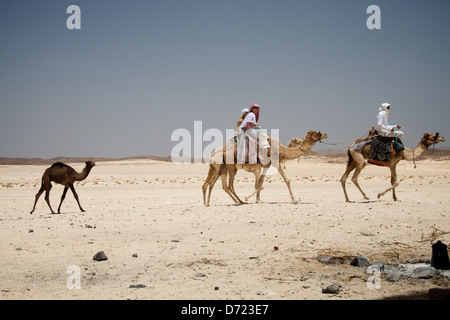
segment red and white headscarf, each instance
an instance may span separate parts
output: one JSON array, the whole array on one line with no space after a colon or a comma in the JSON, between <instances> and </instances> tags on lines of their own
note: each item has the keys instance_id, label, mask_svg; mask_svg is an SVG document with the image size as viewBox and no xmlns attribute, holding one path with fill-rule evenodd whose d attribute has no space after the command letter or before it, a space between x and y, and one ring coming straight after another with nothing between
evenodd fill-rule
<instances>
[{"instance_id":1,"label":"red and white headscarf","mask_svg":"<svg viewBox=\"0 0 450 320\"><path fill-rule=\"evenodd\" d=\"M252 112L253 108L255 108L255 107L259 108L259 110L261 109L259 105L255 104L254 104L250 107L249 112ZM259 112L256 116L256 122L258 122L259 116Z\"/></svg>"}]
</instances>

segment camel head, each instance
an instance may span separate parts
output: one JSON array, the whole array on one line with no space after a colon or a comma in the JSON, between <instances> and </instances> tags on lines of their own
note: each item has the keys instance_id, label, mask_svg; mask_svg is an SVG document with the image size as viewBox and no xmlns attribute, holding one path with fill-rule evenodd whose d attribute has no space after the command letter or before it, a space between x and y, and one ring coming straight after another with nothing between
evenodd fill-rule
<instances>
[{"instance_id":1,"label":"camel head","mask_svg":"<svg viewBox=\"0 0 450 320\"><path fill-rule=\"evenodd\" d=\"M308 138L316 142L317 141L324 140L322 139L327 139L328 137L326 133L319 131L309 130L311 131L308 131L305 137L306 138Z\"/></svg>"},{"instance_id":2,"label":"camel head","mask_svg":"<svg viewBox=\"0 0 450 320\"><path fill-rule=\"evenodd\" d=\"M89 169L95 166L95 163L92 161L86 161L85 163L87 168L88 166Z\"/></svg>"},{"instance_id":3,"label":"camel head","mask_svg":"<svg viewBox=\"0 0 450 320\"><path fill-rule=\"evenodd\" d=\"M421 141L421 142L427 146L427 147L440 142L445 142L445 138L438 133L434 134L430 133L425 133Z\"/></svg>"}]
</instances>

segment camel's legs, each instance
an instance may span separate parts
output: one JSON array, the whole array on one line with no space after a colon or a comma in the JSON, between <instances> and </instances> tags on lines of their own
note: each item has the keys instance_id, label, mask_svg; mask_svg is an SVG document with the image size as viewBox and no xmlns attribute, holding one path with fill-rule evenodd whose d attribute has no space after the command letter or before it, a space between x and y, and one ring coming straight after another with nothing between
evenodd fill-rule
<instances>
[{"instance_id":1,"label":"camel's legs","mask_svg":"<svg viewBox=\"0 0 450 320\"><path fill-rule=\"evenodd\" d=\"M351 202L348 197L346 189L346 181L350 173L356 168L354 160L353 162L352 160L351 164L347 165L346 170L342 177L341 178L341 185L343 189L346 201L347 202Z\"/></svg>"},{"instance_id":2,"label":"camel's legs","mask_svg":"<svg viewBox=\"0 0 450 320\"><path fill-rule=\"evenodd\" d=\"M210 201L211 193L215 183L219 177L218 173L211 178L211 180L207 183L208 189L208 193L207 202L205 204L207 207L210 206Z\"/></svg>"},{"instance_id":3,"label":"camel's legs","mask_svg":"<svg viewBox=\"0 0 450 320\"><path fill-rule=\"evenodd\" d=\"M261 173L260 168L256 167L254 169L253 167L251 171L255 176L255 190L250 194L245 197L246 202L247 201L254 195L258 193L259 196L259 191L263 189L261 188L260 190L261 184L260 186L260 181ZM256 202L259 202L259 197L257 196Z\"/></svg>"},{"instance_id":4,"label":"camel's legs","mask_svg":"<svg viewBox=\"0 0 450 320\"><path fill-rule=\"evenodd\" d=\"M220 176L222 180L222 186L224 190L233 200L236 204L242 204L243 202L239 199L235 193L231 191L229 187L228 188L226 179L227 175L227 172L225 168L226 167L221 167L219 171L215 171L212 175L208 175L207 179L202 187L203 191L204 205L208 207L210 204L211 193L214 185ZM208 188L208 196L206 201L205 198L206 191Z\"/></svg>"},{"instance_id":5,"label":"camel's legs","mask_svg":"<svg viewBox=\"0 0 450 320\"><path fill-rule=\"evenodd\" d=\"M260 169L257 169L253 171L253 172L255 176L255 190L257 194L256 200L257 204L260 200L259 196L261 188L260 190L261 184L260 185L261 173ZM247 195L246 199L249 198ZM253 192L252 195L254 194Z\"/></svg>"},{"instance_id":6,"label":"camel's legs","mask_svg":"<svg viewBox=\"0 0 450 320\"><path fill-rule=\"evenodd\" d=\"M45 195L45 199L53 215L55 213L51 206L49 198L50 191L52 187L50 183L49 185L47 185L45 189L46 193Z\"/></svg>"},{"instance_id":7,"label":"camel's legs","mask_svg":"<svg viewBox=\"0 0 450 320\"><path fill-rule=\"evenodd\" d=\"M208 176L208 178L206 182L205 181L206 186L208 189L208 195L207 200L205 204L207 207L210 205L210 201L211 193L215 183L219 177L219 175L220 174L216 173L211 177Z\"/></svg>"},{"instance_id":8,"label":"camel's legs","mask_svg":"<svg viewBox=\"0 0 450 320\"><path fill-rule=\"evenodd\" d=\"M212 186L211 188L210 182L212 178L209 174L208 176L204 183L202 187L203 197L203 201L205 206L209 206L209 201L211 190ZM208 202L206 196L206 192L208 189L209 186Z\"/></svg>"},{"instance_id":9,"label":"camel's legs","mask_svg":"<svg viewBox=\"0 0 450 320\"><path fill-rule=\"evenodd\" d=\"M233 200L236 204L242 204L242 202L232 189L231 189L227 183L227 172L225 169L224 171L221 175L222 185L223 189ZM230 174L231 176L231 171Z\"/></svg>"},{"instance_id":10,"label":"camel's legs","mask_svg":"<svg viewBox=\"0 0 450 320\"><path fill-rule=\"evenodd\" d=\"M245 197L245 199L247 202L249 198L250 200L250 198L264 188L262 187L255 189L253 192ZM257 201L258 203L258 198Z\"/></svg>"},{"instance_id":11,"label":"camel's legs","mask_svg":"<svg viewBox=\"0 0 450 320\"><path fill-rule=\"evenodd\" d=\"M259 177L258 181L259 179L258 184L256 198L256 202L260 202L261 201L260 198L260 192L264 189L263 184L265 178L265 174L261 174L260 179Z\"/></svg>"},{"instance_id":12,"label":"camel's legs","mask_svg":"<svg viewBox=\"0 0 450 320\"><path fill-rule=\"evenodd\" d=\"M72 192L73 193L76 200L78 204L81 211L84 212L86 211L81 207L78 196L76 192L73 184L69 184L69 186Z\"/></svg>"},{"instance_id":13,"label":"camel's legs","mask_svg":"<svg viewBox=\"0 0 450 320\"><path fill-rule=\"evenodd\" d=\"M391 169L391 181L393 196L394 201L398 201L397 200L395 189L399 184L399 183L397 179L396 168L394 167L392 168Z\"/></svg>"},{"instance_id":14,"label":"camel's legs","mask_svg":"<svg viewBox=\"0 0 450 320\"><path fill-rule=\"evenodd\" d=\"M291 199L294 204L298 203L298 200L296 200L292 192L290 185L290 181L286 176L281 166L279 166L278 169L279 172L283 178L288 188L291 198ZM258 183L255 187L255 191L251 194L246 197L246 201L247 200L255 194L262 190L263 189L262 185L265 177L265 172L263 172L263 176L262 174L258 180L257 178Z\"/></svg>"},{"instance_id":15,"label":"camel's legs","mask_svg":"<svg viewBox=\"0 0 450 320\"><path fill-rule=\"evenodd\" d=\"M355 167L355 171L351 179L358 189L362 194L365 200L369 200L369 199L363 191L358 182L358 177L361 172L365 167L367 163L361 153L350 150L351 157L353 158L353 162Z\"/></svg>"},{"instance_id":16,"label":"camel's legs","mask_svg":"<svg viewBox=\"0 0 450 320\"><path fill-rule=\"evenodd\" d=\"M210 177L207 177L207 178L203 185L202 186L203 200L205 207L206 205L206 193L208 185L208 178Z\"/></svg>"},{"instance_id":17,"label":"camel's legs","mask_svg":"<svg viewBox=\"0 0 450 320\"><path fill-rule=\"evenodd\" d=\"M246 197L246 200L250 199L252 196L256 194L256 201L257 203L260 202L260 191L262 191L264 189L263 184L266 173L269 167L265 168L263 168L263 170L262 174L254 172L255 176L255 191ZM259 174L259 179L258 177Z\"/></svg>"},{"instance_id":18,"label":"camel's legs","mask_svg":"<svg viewBox=\"0 0 450 320\"><path fill-rule=\"evenodd\" d=\"M278 169L279 172L283 178L289 190L289 191L292 201L294 204L298 203L298 200L295 199L290 186L290 182L288 178L286 176L282 168L282 166L279 166Z\"/></svg>"},{"instance_id":19,"label":"camel's legs","mask_svg":"<svg viewBox=\"0 0 450 320\"><path fill-rule=\"evenodd\" d=\"M246 204L246 202L243 202L238 196L235 191L234 186L234 180L237 173L237 169L235 167L230 169L227 168L227 171L229 175L229 181L228 188L229 190L234 196L237 200L239 204Z\"/></svg>"},{"instance_id":20,"label":"camel's legs","mask_svg":"<svg viewBox=\"0 0 450 320\"><path fill-rule=\"evenodd\" d=\"M32 211L29 213L32 214L35 210L36 205L39 198L45 190L44 185L42 184L40 189L37 194L36 193L34 205Z\"/></svg>"},{"instance_id":21,"label":"camel's legs","mask_svg":"<svg viewBox=\"0 0 450 320\"><path fill-rule=\"evenodd\" d=\"M391 187L382 192L378 194L378 198L379 198L391 190L392 190L393 194L393 197L394 201L397 201L396 192L395 194L395 189L399 184L398 179L397 181L396 167L390 167L391 173Z\"/></svg>"},{"instance_id":22,"label":"camel's legs","mask_svg":"<svg viewBox=\"0 0 450 320\"><path fill-rule=\"evenodd\" d=\"M69 188L69 187L67 184L64 188L63 194L62 194L60 203L58 209L58 213L60 213L60 209L63 201L65 198L67 191Z\"/></svg>"},{"instance_id":23,"label":"camel's legs","mask_svg":"<svg viewBox=\"0 0 450 320\"><path fill-rule=\"evenodd\" d=\"M369 200L369 199L364 192L360 186L357 179L359 175L365 166L366 164L366 162L362 162L364 163L357 165L356 168L351 180L355 184L358 189L362 194L365 200Z\"/></svg>"},{"instance_id":24,"label":"camel's legs","mask_svg":"<svg viewBox=\"0 0 450 320\"><path fill-rule=\"evenodd\" d=\"M208 207L209 206L212 189L214 185L219 177L219 173L214 167L210 165L208 175L202 187L204 205ZM208 189L208 196L206 199L206 192Z\"/></svg>"},{"instance_id":25,"label":"camel's legs","mask_svg":"<svg viewBox=\"0 0 450 320\"><path fill-rule=\"evenodd\" d=\"M262 185L261 181L261 172L258 168L258 170L254 172L255 176L255 190L257 190L256 202L258 203L260 200L260 193Z\"/></svg>"},{"instance_id":26,"label":"camel's legs","mask_svg":"<svg viewBox=\"0 0 450 320\"><path fill-rule=\"evenodd\" d=\"M207 178L202 186L203 197L203 201L205 206L209 206L209 202L212 189L219 176L218 170L214 167L210 165ZM206 192L208 189L209 186L208 200L206 197Z\"/></svg>"},{"instance_id":27,"label":"camel's legs","mask_svg":"<svg viewBox=\"0 0 450 320\"><path fill-rule=\"evenodd\" d=\"M259 182L257 196L257 202L261 201L260 200L260 190L261 192L264 188L263 185L266 174L270 167L264 167L261 175L259 179Z\"/></svg>"}]
</instances>

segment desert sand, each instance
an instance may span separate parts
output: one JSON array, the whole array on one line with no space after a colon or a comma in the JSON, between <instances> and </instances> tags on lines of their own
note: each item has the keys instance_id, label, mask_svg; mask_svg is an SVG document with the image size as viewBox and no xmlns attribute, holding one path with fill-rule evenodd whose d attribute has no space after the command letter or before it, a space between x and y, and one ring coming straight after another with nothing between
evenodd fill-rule
<instances>
[{"instance_id":1,"label":"desert sand","mask_svg":"<svg viewBox=\"0 0 450 320\"><path fill-rule=\"evenodd\" d=\"M0 165L0 269L0 299L154 299L313 300L388 299L426 297L429 288L449 288L450 280L444 276L427 279L401 279L390 283L382 274L379 289L368 288L366 268L352 266L348 263L327 265L317 260L319 254L345 258L363 254L372 261L428 261L431 256L431 243L435 239L450 244L450 160L420 159L415 169L410 161L398 164L400 184L396 191L399 201L394 202L390 193L377 200L377 194L390 186L389 169L368 165L360 177L360 184L371 200L366 202L349 178L347 190L353 203L346 203L339 180L345 169L346 157L309 156L287 162L286 172L299 203L292 204L285 184L279 174L267 176L259 204L254 197L245 205L237 206L222 189L219 180L213 191L210 207L204 207L201 188L208 171L208 164L178 164L143 159L137 160L97 162L87 179L75 185L85 212L80 212L70 190L59 214L51 214L42 195L34 213L30 213L42 174L49 165ZM254 176L240 169L235 183L237 194L243 197L253 191ZM50 198L54 210L58 206L63 187L56 184L52 189ZM79 288L68 285L68 279L73 275L71 266L79 267ZM340 287L339 294L323 294L322 289L331 283ZM93 255L102 250L109 258L105 261L93 261ZM68 163L78 171L82 171L83 163ZM433 233L442 232L438 239L433 238Z\"/></svg>"}]
</instances>

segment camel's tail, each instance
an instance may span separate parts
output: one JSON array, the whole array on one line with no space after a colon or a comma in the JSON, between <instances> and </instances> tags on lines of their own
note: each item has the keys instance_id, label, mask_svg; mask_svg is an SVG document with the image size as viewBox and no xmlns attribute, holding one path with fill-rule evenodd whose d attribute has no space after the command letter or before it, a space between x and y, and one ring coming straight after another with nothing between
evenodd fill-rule
<instances>
[{"instance_id":1,"label":"camel's tail","mask_svg":"<svg viewBox=\"0 0 450 320\"><path fill-rule=\"evenodd\" d=\"M204 192L205 192L207 187L211 181L211 178L213 174L214 170L213 165L211 164L209 164L209 169L207 177L202 187L203 191Z\"/></svg>"},{"instance_id":2,"label":"camel's tail","mask_svg":"<svg viewBox=\"0 0 450 320\"><path fill-rule=\"evenodd\" d=\"M210 163L208 163L208 169L207 180L210 175L212 170L212 164Z\"/></svg>"},{"instance_id":3,"label":"camel's tail","mask_svg":"<svg viewBox=\"0 0 450 320\"><path fill-rule=\"evenodd\" d=\"M46 176L48 176L48 172L50 169L49 167L44 173L41 178L41 188L40 186L41 190L44 188L44 187Z\"/></svg>"},{"instance_id":4,"label":"camel's tail","mask_svg":"<svg viewBox=\"0 0 450 320\"><path fill-rule=\"evenodd\" d=\"M211 162L209 165L208 177L213 173L214 169L213 165Z\"/></svg>"},{"instance_id":5,"label":"camel's tail","mask_svg":"<svg viewBox=\"0 0 450 320\"><path fill-rule=\"evenodd\" d=\"M347 150L348 159L347 164L347 166L350 166L353 162L354 160L350 152L350 150Z\"/></svg>"}]
</instances>

